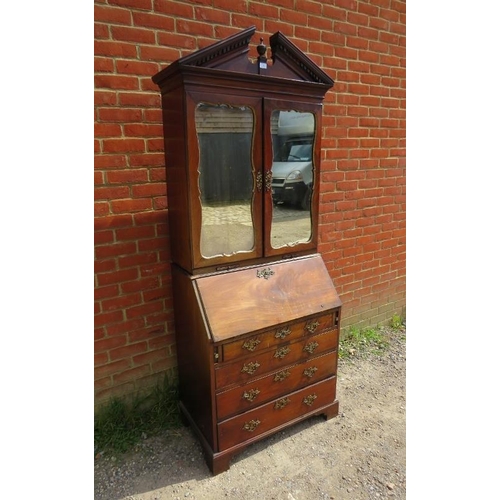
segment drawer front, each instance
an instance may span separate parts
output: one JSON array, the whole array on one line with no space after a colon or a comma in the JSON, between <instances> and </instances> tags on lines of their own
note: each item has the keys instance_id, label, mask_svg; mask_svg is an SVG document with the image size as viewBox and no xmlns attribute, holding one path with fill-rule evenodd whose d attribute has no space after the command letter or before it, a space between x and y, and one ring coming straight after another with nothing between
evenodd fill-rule
<instances>
[{"instance_id":1,"label":"drawer front","mask_svg":"<svg viewBox=\"0 0 500 500\"><path fill-rule=\"evenodd\" d=\"M254 336L247 337L223 346L223 360L224 362L236 359L262 351L286 341L291 341L299 338L305 335L309 335L315 333L319 333L332 327L333 323L333 312L327 314L299 322L281 326Z\"/></svg>"},{"instance_id":2,"label":"drawer front","mask_svg":"<svg viewBox=\"0 0 500 500\"><path fill-rule=\"evenodd\" d=\"M316 410L335 401L336 391L336 376L328 379L267 403L243 414L224 421L218 424L219 451L222 451L242 442L249 440L263 433L301 416Z\"/></svg>"},{"instance_id":3,"label":"drawer front","mask_svg":"<svg viewBox=\"0 0 500 500\"><path fill-rule=\"evenodd\" d=\"M254 377L260 377L271 371L275 371L296 362L310 358L319 354L337 348L338 340L338 329L317 335L307 337L293 343L289 343L278 345L268 351L240 360L229 363L223 363L217 366L215 371L216 387L218 389L235 384L248 381Z\"/></svg>"},{"instance_id":4,"label":"drawer front","mask_svg":"<svg viewBox=\"0 0 500 500\"><path fill-rule=\"evenodd\" d=\"M287 367L279 371L259 379L255 379L244 385L221 393L216 396L218 420L223 419L254 407L282 395L296 390L309 384L320 381L325 378L336 374L337 358L337 351L316 357L306 362Z\"/></svg>"}]
</instances>

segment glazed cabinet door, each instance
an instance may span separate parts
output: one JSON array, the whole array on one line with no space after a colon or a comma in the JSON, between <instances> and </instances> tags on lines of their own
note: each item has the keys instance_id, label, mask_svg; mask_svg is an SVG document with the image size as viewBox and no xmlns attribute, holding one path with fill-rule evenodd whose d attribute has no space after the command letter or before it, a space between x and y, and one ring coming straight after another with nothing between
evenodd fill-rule
<instances>
[{"instance_id":1,"label":"glazed cabinet door","mask_svg":"<svg viewBox=\"0 0 500 500\"><path fill-rule=\"evenodd\" d=\"M218 265L262 257L262 196L263 190L262 167L262 99L243 96L188 91L186 95L187 135L189 174L190 222L191 226L193 263L195 268Z\"/></svg>"},{"instance_id":2,"label":"glazed cabinet door","mask_svg":"<svg viewBox=\"0 0 500 500\"><path fill-rule=\"evenodd\" d=\"M266 182L265 200L264 249L266 257L314 249L317 245L319 185L319 171L321 156L321 122L322 104L270 99L264 99L263 126L264 154L263 165Z\"/></svg>"}]
</instances>

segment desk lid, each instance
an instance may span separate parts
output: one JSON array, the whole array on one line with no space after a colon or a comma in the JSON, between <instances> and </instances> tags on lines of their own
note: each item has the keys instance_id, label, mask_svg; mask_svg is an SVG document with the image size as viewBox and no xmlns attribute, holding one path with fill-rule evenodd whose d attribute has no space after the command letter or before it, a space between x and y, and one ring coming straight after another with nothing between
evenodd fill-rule
<instances>
[{"instance_id":1,"label":"desk lid","mask_svg":"<svg viewBox=\"0 0 500 500\"><path fill-rule=\"evenodd\" d=\"M219 342L250 332L272 327L281 323L285 323L341 306L341 302L320 254L315 255L266 265L255 266L222 274L200 277L195 280L206 321L214 342Z\"/></svg>"}]
</instances>

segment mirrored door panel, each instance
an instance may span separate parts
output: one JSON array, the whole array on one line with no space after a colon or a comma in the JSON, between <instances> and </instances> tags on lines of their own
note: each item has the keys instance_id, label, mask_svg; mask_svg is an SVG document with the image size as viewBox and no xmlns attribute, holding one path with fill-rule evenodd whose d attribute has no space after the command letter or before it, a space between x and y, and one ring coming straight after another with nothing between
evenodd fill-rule
<instances>
[{"instance_id":1,"label":"mirrored door panel","mask_svg":"<svg viewBox=\"0 0 500 500\"><path fill-rule=\"evenodd\" d=\"M272 248L292 247L298 244L310 242L312 235L311 204L311 196L314 184L314 168L313 147L315 139L315 117L313 113L290 110L274 110L271 115L272 159L272 199L273 203L271 229L271 244Z\"/></svg>"},{"instance_id":2,"label":"mirrored door panel","mask_svg":"<svg viewBox=\"0 0 500 500\"><path fill-rule=\"evenodd\" d=\"M233 103L219 95L197 101L194 108L195 130L198 147L197 176L198 180L197 193L201 210L199 249L201 258L217 262L235 258L253 257L262 253L261 227L261 193L255 193L256 173L260 173L262 159L260 132L255 126L262 121L257 115L260 111L260 107L245 103L241 98Z\"/></svg>"},{"instance_id":3,"label":"mirrored door panel","mask_svg":"<svg viewBox=\"0 0 500 500\"><path fill-rule=\"evenodd\" d=\"M317 226L319 194L317 187L319 172L321 144L320 137L322 108L321 104L273 99L264 99L264 171L270 174L270 188L265 197L266 226L265 241L265 256L286 255L316 249L318 230Z\"/></svg>"}]
</instances>

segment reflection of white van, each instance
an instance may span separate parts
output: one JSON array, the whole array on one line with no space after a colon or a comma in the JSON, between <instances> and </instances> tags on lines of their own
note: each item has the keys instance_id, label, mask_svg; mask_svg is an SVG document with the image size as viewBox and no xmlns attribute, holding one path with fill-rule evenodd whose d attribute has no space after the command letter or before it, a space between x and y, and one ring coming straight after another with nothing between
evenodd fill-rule
<instances>
[{"instance_id":1,"label":"reflection of white van","mask_svg":"<svg viewBox=\"0 0 500 500\"><path fill-rule=\"evenodd\" d=\"M280 111L277 126L277 134L273 134L273 143L274 153L272 169L272 195L274 204L283 203L296 205L305 210L310 209L310 199L313 179L312 172L312 151L314 136L314 117L312 113L303 113L292 111Z\"/></svg>"}]
</instances>

